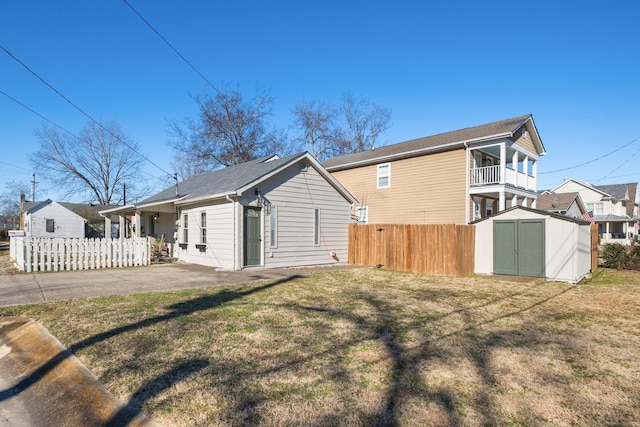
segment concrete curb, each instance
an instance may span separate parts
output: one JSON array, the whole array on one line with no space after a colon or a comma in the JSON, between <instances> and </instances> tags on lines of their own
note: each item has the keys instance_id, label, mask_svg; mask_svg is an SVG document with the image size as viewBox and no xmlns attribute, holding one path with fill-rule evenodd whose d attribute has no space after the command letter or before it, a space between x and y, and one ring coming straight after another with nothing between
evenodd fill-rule
<instances>
[{"instance_id":1,"label":"concrete curb","mask_svg":"<svg viewBox=\"0 0 640 427\"><path fill-rule=\"evenodd\" d=\"M136 409L124 404L114 397L81 362L39 323L26 317L0 317L0 424L8 426L18 425L45 426L57 425L72 426L139 426L149 427L159 426Z\"/></svg>"}]
</instances>

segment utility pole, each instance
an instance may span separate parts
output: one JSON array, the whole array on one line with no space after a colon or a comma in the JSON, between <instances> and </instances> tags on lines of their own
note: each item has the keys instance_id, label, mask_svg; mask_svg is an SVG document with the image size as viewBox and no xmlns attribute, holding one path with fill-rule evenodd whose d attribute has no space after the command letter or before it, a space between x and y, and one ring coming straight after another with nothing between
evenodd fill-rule
<instances>
[{"instance_id":1,"label":"utility pole","mask_svg":"<svg viewBox=\"0 0 640 427\"><path fill-rule=\"evenodd\" d=\"M126 183L123 183L123 205L126 206Z\"/></svg>"},{"instance_id":2,"label":"utility pole","mask_svg":"<svg viewBox=\"0 0 640 427\"><path fill-rule=\"evenodd\" d=\"M179 196L178 185L178 181L177 172L174 172L174 176L173 176L175 183L175 190L176 196Z\"/></svg>"},{"instance_id":3,"label":"utility pole","mask_svg":"<svg viewBox=\"0 0 640 427\"><path fill-rule=\"evenodd\" d=\"M34 172L32 175L31 185L30 198L31 201L35 201L35 188L37 183L36 180L36 175Z\"/></svg>"}]
</instances>

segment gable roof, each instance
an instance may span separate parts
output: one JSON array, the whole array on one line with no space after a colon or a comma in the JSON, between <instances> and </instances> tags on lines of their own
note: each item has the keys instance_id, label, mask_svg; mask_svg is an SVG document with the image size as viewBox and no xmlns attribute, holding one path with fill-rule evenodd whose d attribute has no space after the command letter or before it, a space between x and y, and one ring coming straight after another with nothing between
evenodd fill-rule
<instances>
[{"instance_id":1,"label":"gable roof","mask_svg":"<svg viewBox=\"0 0 640 427\"><path fill-rule=\"evenodd\" d=\"M86 218L74 211L70 209L62 203L56 202L50 199L47 199L43 201L38 201L24 202L23 206L25 214L32 214L37 211L51 205L56 205L61 207L69 211L69 214L78 217L83 220L87 219Z\"/></svg>"},{"instance_id":2,"label":"gable roof","mask_svg":"<svg viewBox=\"0 0 640 427\"><path fill-rule=\"evenodd\" d=\"M571 193L548 193L538 194L536 201L536 209L557 212L567 211L574 202L578 204L582 212L586 211L577 191Z\"/></svg>"},{"instance_id":3,"label":"gable roof","mask_svg":"<svg viewBox=\"0 0 640 427\"><path fill-rule=\"evenodd\" d=\"M618 200L630 200L635 201L635 189L629 188L630 187L636 187L638 183L628 183L626 184L620 184L606 185L594 186L594 187ZM630 198L633 197L633 199Z\"/></svg>"},{"instance_id":4,"label":"gable roof","mask_svg":"<svg viewBox=\"0 0 640 427\"><path fill-rule=\"evenodd\" d=\"M472 225L485 221L489 219L498 217L515 210L521 210L557 219L582 225L590 225L591 223L583 219L576 218L567 216L552 212L541 210L537 208L531 208L517 205L495 213L489 216L476 220L470 223Z\"/></svg>"},{"instance_id":5,"label":"gable roof","mask_svg":"<svg viewBox=\"0 0 640 427\"><path fill-rule=\"evenodd\" d=\"M522 116L498 121L482 125L412 140L405 142L389 145L374 149L345 155L332 158L324 162L323 166L330 171L345 169L369 164L422 155L432 152L444 151L452 149L460 148L467 144L493 140L501 138L512 138L517 130L526 125L534 143L542 156L545 151L530 113Z\"/></svg>"},{"instance_id":6,"label":"gable roof","mask_svg":"<svg viewBox=\"0 0 640 427\"><path fill-rule=\"evenodd\" d=\"M301 160L305 160L313 167L346 199L352 203L357 203L355 198L336 180L307 152L303 152L282 158L275 156L269 156L194 176L179 183L177 187L178 194L176 194L176 187L172 186L136 204L137 208L160 203L169 203L184 204L202 200L211 199L240 194L247 189L254 186L284 169Z\"/></svg>"}]
</instances>

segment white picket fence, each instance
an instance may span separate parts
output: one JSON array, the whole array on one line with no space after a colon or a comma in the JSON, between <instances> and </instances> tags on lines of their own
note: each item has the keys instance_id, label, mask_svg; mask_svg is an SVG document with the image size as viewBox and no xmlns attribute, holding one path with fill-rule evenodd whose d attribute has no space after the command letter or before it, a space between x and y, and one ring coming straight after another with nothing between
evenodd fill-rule
<instances>
[{"instance_id":1,"label":"white picket fence","mask_svg":"<svg viewBox=\"0 0 640 427\"><path fill-rule=\"evenodd\" d=\"M19 270L28 272L45 271L83 270L132 266L141 266L150 264L150 242L144 238L119 240L115 239L46 238L11 237L10 248L10 256L15 262Z\"/></svg>"}]
</instances>

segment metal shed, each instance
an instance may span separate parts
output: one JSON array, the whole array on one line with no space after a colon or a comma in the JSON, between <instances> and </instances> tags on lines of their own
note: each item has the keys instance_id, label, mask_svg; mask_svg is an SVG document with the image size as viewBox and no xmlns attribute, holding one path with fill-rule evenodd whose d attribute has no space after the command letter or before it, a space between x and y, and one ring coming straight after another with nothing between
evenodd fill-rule
<instances>
[{"instance_id":1,"label":"metal shed","mask_svg":"<svg viewBox=\"0 0 640 427\"><path fill-rule=\"evenodd\" d=\"M520 206L515 206L472 223L476 227L475 274L498 274L540 277L550 281L579 282L590 272L591 264L590 252L591 248L590 222L566 216Z\"/></svg>"}]
</instances>

